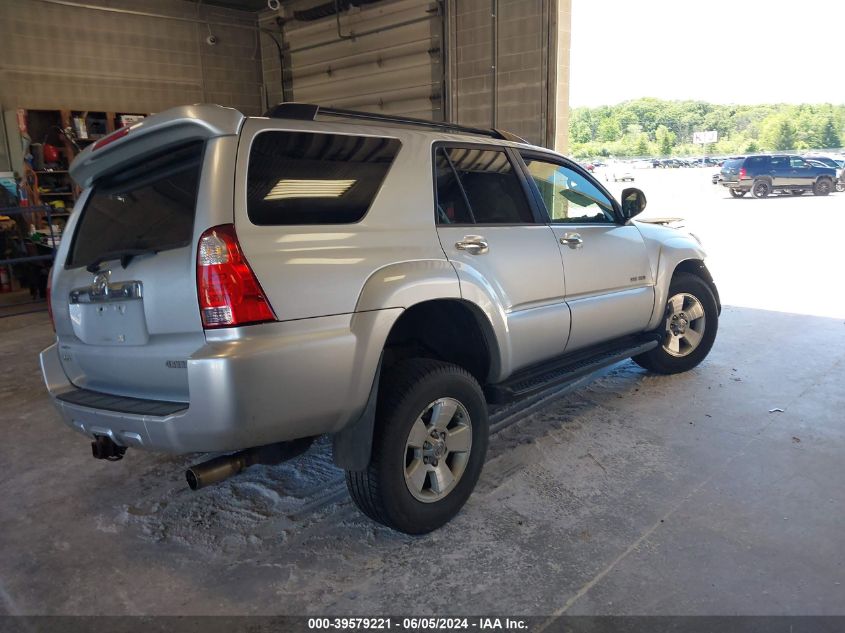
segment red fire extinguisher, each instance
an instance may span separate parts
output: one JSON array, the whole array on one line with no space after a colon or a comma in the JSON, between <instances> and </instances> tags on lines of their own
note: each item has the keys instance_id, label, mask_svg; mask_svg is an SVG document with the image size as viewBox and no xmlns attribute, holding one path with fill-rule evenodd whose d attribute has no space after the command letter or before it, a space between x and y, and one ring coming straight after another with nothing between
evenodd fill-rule
<instances>
[{"instance_id":1,"label":"red fire extinguisher","mask_svg":"<svg viewBox=\"0 0 845 633\"><path fill-rule=\"evenodd\" d=\"M8 269L5 265L0 268L0 292L4 293L11 292L11 281Z\"/></svg>"}]
</instances>

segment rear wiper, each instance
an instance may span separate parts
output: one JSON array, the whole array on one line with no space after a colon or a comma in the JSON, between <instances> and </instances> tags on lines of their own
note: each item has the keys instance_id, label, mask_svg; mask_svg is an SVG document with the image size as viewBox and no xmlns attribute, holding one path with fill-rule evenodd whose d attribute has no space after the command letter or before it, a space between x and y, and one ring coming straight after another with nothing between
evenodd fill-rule
<instances>
[{"instance_id":1,"label":"rear wiper","mask_svg":"<svg viewBox=\"0 0 845 633\"><path fill-rule=\"evenodd\" d=\"M126 249L107 252L99 256L90 263L86 265L86 270L91 273L97 273L102 262L112 259L119 259L122 267L125 269L134 257L147 254L156 254L161 249L145 248L137 248L135 249Z\"/></svg>"}]
</instances>

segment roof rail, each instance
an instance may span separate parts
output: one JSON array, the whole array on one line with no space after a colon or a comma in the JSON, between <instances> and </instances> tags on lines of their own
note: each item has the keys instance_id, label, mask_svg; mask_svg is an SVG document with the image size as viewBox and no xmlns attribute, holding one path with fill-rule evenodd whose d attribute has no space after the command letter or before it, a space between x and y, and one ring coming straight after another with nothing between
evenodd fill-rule
<instances>
[{"instance_id":1,"label":"roof rail","mask_svg":"<svg viewBox=\"0 0 845 633\"><path fill-rule=\"evenodd\" d=\"M507 131L496 129L488 129L465 126L454 123L433 121L417 118L324 107L317 105L292 102L284 102L273 107L265 113L265 117L301 120L314 120L319 116L332 116L336 117L430 128L459 133L481 135L503 140L526 143L527 141Z\"/></svg>"}]
</instances>

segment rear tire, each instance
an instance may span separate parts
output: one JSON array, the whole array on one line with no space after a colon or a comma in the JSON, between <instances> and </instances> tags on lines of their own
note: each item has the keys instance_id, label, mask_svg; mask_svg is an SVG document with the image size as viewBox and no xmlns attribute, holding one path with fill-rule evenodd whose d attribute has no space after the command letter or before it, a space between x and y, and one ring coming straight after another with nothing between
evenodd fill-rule
<instances>
[{"instance_id":1,"label":"rear tire","mask_svg":"<svg viewBox=\"0 0 845 633\"><path fill-rule=\"evenodd\" d=\"M752 195L755 197L760 199L765 198L770 194L772 189L771 185L768 181L762 180L758 180L753 183L752 190Z\"/></svg>"},{"instance_id":2,"label":"rear tire","mask_svg":"<svg viewBox=\"0 0 845 633\"><path fill-rule=\"evenodd\" d=\"M718 307L713 294L708 285L698 276L682 272L675 274L670 285L665 318L662 326L663 338L657 347L643 354L633 357L634 362L644 368L657 373L670 374L685 372L698 365L708 354L714 342L718 328Z\"/></svg>"},{"instance_id":3,"label":"rear tire","mask_svg":"<svg viewBox=\"0 0 845 633\"><path fill-rule=\"evenodd\" d=\"M729 191L732 197L737 198L741 198L745 196L747 192L748 191L735 189L730 188Z\"/></svg>"},{"instance_id":4,"label":"rear tire","mask_svg":"<svg viewBox=\"0 0 845 633\"><path fill-rule=\"evenodd\" d=\"M833 182L828 178L821 178L815 182L813 186L813 191L814 195L819 196L824 196L829 195L833 188Z\"/></svg>"},{"instance_id":5,"label":"rear tire","mask_svg":"<svg viewBox=\"0 0 845 633\"><path fill-rule=\"evenodd\" d=\"M377 407L371 461L364 471L346 471L347 488L353 500L362 512L375 521L407 534L424 534L441 527L459 512L475 487L485 460L489 432L486 403L481 388L473 376L458 366L430 359L416 358L400 362L383 375Z\"/></svg>"}]
</instances>

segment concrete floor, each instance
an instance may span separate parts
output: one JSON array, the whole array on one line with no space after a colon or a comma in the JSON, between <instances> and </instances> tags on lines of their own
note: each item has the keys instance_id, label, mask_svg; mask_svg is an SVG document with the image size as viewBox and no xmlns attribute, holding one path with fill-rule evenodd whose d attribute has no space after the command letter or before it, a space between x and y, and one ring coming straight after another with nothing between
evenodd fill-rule
<instances>
[{"instance_id":1,"label":"concrete floor","mask_svg":"<svg viewBox=\"0 0 845 633\"><path fill-rule=\"evenodd\" d=\"M845 198L758 201L725 199L723 192L702 187L691 219L716 238L713 251L720 253L725 304L716 345L708 359L691 373L670 377L650 376L630 362L616 366L578 390L498 412L488 460L476 492L457 519L431 536L412 538L383 529L361 516L347 498L325 442L291 464L253 469L221 485L192 494L183 483L182 469L192 460L130 451L119 464L93 461L86 439L59 425L42 385L35 354L53 339L45 314L0 319L0 613L15 614L600 614L845 615L845 326L837 292L818 308L804 300L805 286L770 298L759 286L778 288L752 256L781 244L751 239L740 255L717 237L731 229L733 214L743 214L737 225L772 223L788 235L807 225L790 226L794 204L805 216L840 211ZM821 236L788 249L790 261L814 261ZM688 190L688 174L654 175L668 188ZM807 267L807 285L832 273Z\"/></svg>"}]
</instances>

